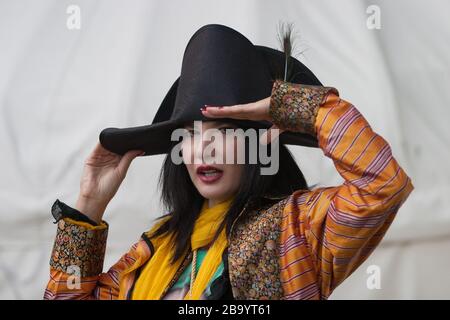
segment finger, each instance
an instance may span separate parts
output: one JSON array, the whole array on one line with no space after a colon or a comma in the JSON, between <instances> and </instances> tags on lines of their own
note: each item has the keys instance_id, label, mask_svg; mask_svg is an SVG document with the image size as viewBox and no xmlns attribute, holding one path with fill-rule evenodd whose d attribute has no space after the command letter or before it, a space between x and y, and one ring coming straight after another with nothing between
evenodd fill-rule
<instances>
[{"instance_id":1,"label":"finger","mask_svg":"<svg viewBox=\"0 0 450 320\"><path fill-rule=\"evenodd\" d=\"M207 107L206 109L202 110L202 114L207 117L214 118L228 118L244 120L262 120L266 119L262 111L258 109L256 105L249 106L245 106L235 105L236 106L220 107Z\"/></svg>"},{"instance_id":2,"label":"finger","mask_svg":"<svg viewBox=\"0 0 450 320\"><path fill-rule=\"evenodd\" d=\"M145 152L141 150L131 150L133 151L129 151L123 155L118 165L118 170L124 177L129 167L133 159L140 155L143 155Z\"/></svg>"},{"instance_id":3,"label":"finger","mask_svg":"<svg viewBox=\"0 0 450 320\"><path fill-rule=\"evenodd\" d=\"M241 104L229 106L211 106L205 105L205 107L202 111L203 115L213 118L230 118L248 120L263 120L268 119L268 112L270 100L270 97L263 99L258 101L245 104Z\"/></svg>"},{"instance_id":4,"label":"finger","mask_svg":"<svg viewBox=\"0 0 450 320\"><path fill-rule=\"evenodd\" d=\"M275 125L272 125L270 128L261 135L260 142L261 144L266 145L269 143L272 143L284 130Z\"/></svg>"},{"instance_id":5,"label":"finger","mask_svg":"<svg viewBox=\"0 0 450 320\"><path fill-rule=\"evenodd\" d=\"M100 142L97 142L97 143L92 152L92 155L100 156L111 155L117 155L108 150L103 147Z\"/></svg>"},{"instance_id":6,"label":"finger","mask_svg":"<svg viewBox=\"0 0 450 320\"><path fill-rule=\"evenodd\" d=\"M232 106L206 106L202 111L203 115L212 118L221 118L246 119L250 119L250 111L248 106L238 105L234 105Z\"/></svg>"}]
</instances>

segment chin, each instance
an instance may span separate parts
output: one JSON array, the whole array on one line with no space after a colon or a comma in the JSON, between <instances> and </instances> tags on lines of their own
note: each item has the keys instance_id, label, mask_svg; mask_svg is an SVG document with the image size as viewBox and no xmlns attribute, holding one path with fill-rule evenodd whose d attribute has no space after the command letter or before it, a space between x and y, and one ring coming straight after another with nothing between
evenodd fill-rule
<instances>
[{"instance_id":1,"label":"chin","mask_svg":"<svg viewBox=\"0 0 450 320\"><path fill-rule=\"evenodd\" d=\"M215 199L222 198L224 193L224 189L223 186L218 185L212 186L205 186L203 185L198 188L199 193L205 198L208 199Z\"/></svg>"},{"instance_id":2,"label":"chin","mask_svg":"<svg viewBox=\"0 0 450 320\"><path fill-rule=\"evenodd\" d=\"M222 196L222 194L217 192L207 191L201 190L200 193L204 198L209 199L214 199L221 198Z\"/></svg>"}]
</instances>

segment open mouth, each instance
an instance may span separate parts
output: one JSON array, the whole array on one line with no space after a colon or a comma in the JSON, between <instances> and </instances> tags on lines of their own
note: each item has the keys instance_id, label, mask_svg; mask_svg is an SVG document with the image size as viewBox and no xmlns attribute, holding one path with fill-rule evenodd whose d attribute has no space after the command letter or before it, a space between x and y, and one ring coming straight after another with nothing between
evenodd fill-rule
<instances>
[{"instance_id":1,"label":"open mouth","mask_svg":"<svg viewBox=\"0 0 450 320\"><path fill-rule=\"evenodd\" d=\"M196 172L202 182L208 183L212 183L218 181L223 175L223 171L213 166L207 165L202 165L197 168Z\"/></svg>"}]
</instances>

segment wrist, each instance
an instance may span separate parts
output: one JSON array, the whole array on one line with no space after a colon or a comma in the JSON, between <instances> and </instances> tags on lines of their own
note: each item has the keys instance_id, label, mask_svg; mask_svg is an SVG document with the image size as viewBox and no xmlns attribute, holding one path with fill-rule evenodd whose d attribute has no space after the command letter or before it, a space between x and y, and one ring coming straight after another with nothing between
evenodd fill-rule
<instances>
[{"instance_id":1,"label":"wrist","mask_svg":"<svg viewBox=\"0 0 450 320\"><path fill-rule=\"evenodd\" d=\"M102 218L107 205L107 203L98 201L88 198L81 196L80 195L76 203L75 208L76 209L85 215L98 224L102 223Z\"/></svg>"}]
</instances>

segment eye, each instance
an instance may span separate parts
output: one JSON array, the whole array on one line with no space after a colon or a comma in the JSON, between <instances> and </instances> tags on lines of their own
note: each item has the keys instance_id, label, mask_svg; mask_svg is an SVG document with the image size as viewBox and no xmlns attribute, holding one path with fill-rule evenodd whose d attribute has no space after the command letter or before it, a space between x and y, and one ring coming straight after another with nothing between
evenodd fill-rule
<instances>
[{"instance_id":1,"label":"eye","mask_svg":"<svg viewBox=\"0 0 450 320\"><path fill-rule=\"evenodd\" d=\"M226 134L227 130L226 132L227 129L234 130L230 132L235 132L233 131L237 128L231 127L222 127L218 129L223 133Z\"/></svg>"},{"instance_id":2,"label":"eye","mask_svg":"<svg viewBox=\"0 0 450 320\"><path fill-rule=\"evenodd\" d=\"M197 135L199 134L199 131L194 130L193 128L190 128L185 130L189 131L188 132L190 136Z\"/></svg>"}]
</instances>

